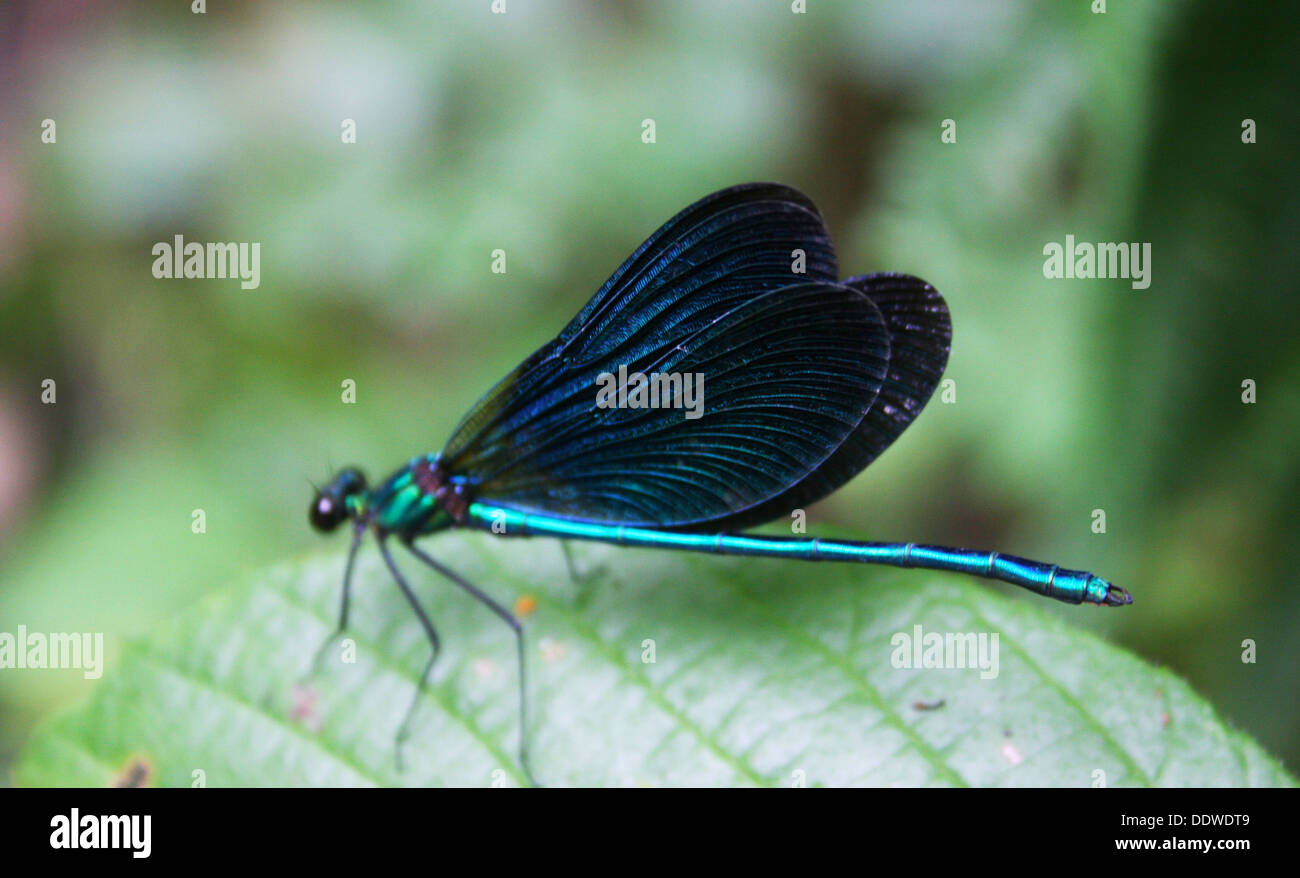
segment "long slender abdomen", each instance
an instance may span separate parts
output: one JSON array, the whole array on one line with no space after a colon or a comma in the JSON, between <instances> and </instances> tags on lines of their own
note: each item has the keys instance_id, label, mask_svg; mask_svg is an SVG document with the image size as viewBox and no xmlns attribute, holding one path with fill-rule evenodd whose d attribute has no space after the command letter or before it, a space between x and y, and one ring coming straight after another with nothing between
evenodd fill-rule
<instances>
[{"instance_id":1,"label":"long slender abdomen","mask_svg":"<svg viewBox=\"0 0 1300 878\"><path fill-rule=\"evenodd\" d=\"M864 542L813 538L792 538L758 535L684 533L613 525L584 523L525 513L473 502L469 508L466 525L504 535L539 536L609 542L617 545L816 561L840 561L950 571L1019 585L1044 596L1075 604L1087 602L1103 605L1122 605L1132 602L1127 592L1086 571L1072 570L1000 553L907 543Z\"/></svg>"}]
</instances>

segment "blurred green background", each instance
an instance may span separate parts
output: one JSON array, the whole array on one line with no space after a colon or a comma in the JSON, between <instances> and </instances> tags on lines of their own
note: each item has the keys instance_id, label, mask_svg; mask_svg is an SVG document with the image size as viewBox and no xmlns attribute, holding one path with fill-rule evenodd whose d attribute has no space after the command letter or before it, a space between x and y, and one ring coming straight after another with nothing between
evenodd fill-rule
<instances>
[{"instance_id":1,"label":"blurred green background","mask_svg":"<svg viewBox=\"0 0 1300 878\"><path fill-rule=\"evenodd\" d=\"M328 548L306 525L309 484L354 461L378 478L416 453L437 449L459 417L499 375L554 334L641 239L689 201L733 183L772 178L805 190L825 211L845 274L894 269L924 276L945 293L953 313L955 404L934 403L891 452L809 517L872 538L968 544L1091 569L1131 589L1138 602L1124 611L1052 608L1175 670L1294 770L1300 769L1300 462L1300 357L1298 125L1292 93L1300 74L1294 9L1198 2L1047 3L994 0L859 3L808 0L808 14L792 14L790 2L509 0L505 16L478 2L211 4L198 16L185 3L7 2L0 18L0 631L105 631L110 647L272 560ZM0 778L35 723L93 686L78 671L0 672ZM236 280L154 280L150 247L179 234L190 240L261 242L261 288L245 292ZM1042 247L1070 233L1080 240L1151 242L1153 283L1044 279ZM490 273L493 249L507 251L507 274ZM40 403L43 379L57 381L57 404ZM341 381L357 381L357 404L341 403ZM1241 663L1242 640L1258 643L1258 663ZM1242 404L1241 382L1257 381L1258 403ZM356 120L357 143L341 144L340 124ZM57 143L40 142L44 118L56 120ZM1241 143L1245 118L1257 121L1258 143ZM942 120L956 121L957 143L940 142ZM207 533L191 533L193 509L206 510ZM657 143L641 142L645 118L656 120ZM1106 510L1107 533L1091 532L1095 508Z\"/></svg>"}]
</instances>

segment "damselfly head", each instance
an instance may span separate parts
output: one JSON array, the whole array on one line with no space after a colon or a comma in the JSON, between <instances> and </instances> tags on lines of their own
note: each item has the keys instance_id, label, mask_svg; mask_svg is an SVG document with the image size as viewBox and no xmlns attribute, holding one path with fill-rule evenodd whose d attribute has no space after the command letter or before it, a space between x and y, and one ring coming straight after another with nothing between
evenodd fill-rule
<instances>
[{"instance_id":1,"label":"damselfly head","mask_svg":"<svg viewBox=\"0 0 1300 878\"><path fill-rule=\"evenodd\" d=\"M359 469L351 467L342 470L323 487L316 492L309 510L309 520L313 528L323 533L331 532L346 519L358 513L363 505L357 501L363 499L366 488L366 479Z\"/></svg>"}]
</instances>

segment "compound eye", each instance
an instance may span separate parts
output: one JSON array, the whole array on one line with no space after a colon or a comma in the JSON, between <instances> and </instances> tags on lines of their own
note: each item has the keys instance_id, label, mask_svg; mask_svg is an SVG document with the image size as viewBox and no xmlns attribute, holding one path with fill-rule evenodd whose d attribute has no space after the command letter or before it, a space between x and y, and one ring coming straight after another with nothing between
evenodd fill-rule
<instances>
[{"instance_id":1,"label":"compound eye","mask_svg":"<svg viewBox=\"0 0 1300 878\"><path fill-rule=\"evenodd\" d=\"M338 475L337 483L340 489L340 494L345 497L363 492L366 488L366 480L363 474L357 468L347 468Z\"/></svg>"},{"instance_id":2,"label":"compound eye","mask_svg":"<svg viewBox=\"0 0 1300 878\"><path fill-rule=\"evenodd\" d=\"M343 504L328 496L318 495L313 502L309 512L309 519L312 527L324 534L335 530L345 516Z\"/></svg>"}]
</instances>

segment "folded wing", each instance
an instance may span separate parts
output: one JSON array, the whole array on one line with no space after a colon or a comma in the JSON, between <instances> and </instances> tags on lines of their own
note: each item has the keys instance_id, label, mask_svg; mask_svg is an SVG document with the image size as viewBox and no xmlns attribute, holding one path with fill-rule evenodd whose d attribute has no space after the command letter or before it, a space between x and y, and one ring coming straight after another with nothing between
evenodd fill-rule
<instances>
[{"instance_id":1,"label":"folded wing","mask_svg":"<svg viewBox=\"0 0 1300 878\"><path fill-rule=\"evenodd\" d=\"M741 302L697 329L658 335L656 344L613 347L595 362L557 362L549 383L540 384L525 417L513 419L513 438L488 445L458 444L459 452L442 458L450 472L467 478L476 499L527 512L539 512L575 520L659 527L701 526L776 497L812 473L854 432L874 403L889 363L889 335L879 309L859 291L837 284L811 283L779 288ZM702 392L701 417L687 417L685 387L665 391L658 408L602 407L596 403L602 374L674 374Z\"/></svg>"}]
</instances>

